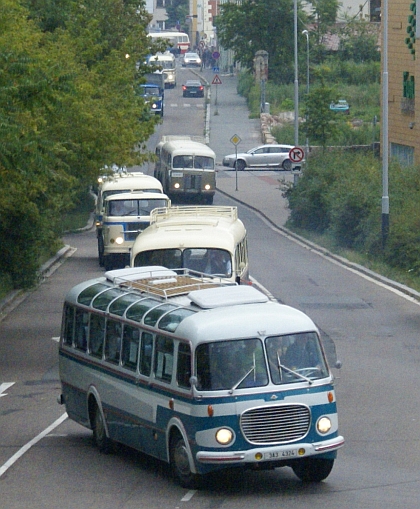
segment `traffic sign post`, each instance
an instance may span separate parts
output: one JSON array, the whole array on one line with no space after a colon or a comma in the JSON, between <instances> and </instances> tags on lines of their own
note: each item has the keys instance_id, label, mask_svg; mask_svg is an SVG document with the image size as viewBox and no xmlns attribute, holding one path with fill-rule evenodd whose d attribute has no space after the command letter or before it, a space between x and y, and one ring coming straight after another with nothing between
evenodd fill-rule
<instances>
[{"instance_id":1,"label":"traffic sign post","mask_svg":"<svg viewBox=\"0 0 420 509\"><path fill-rule=\"evenodd\" d=\"M303 161L305 153L303 148L296 146L289 151L289 158L292 163L298 163ZM300 172L300 167L297 171L292 168L292 172L294 176L294 185L297 185Z\"/></svg>"},{"instance_id":2,"label":"traffic sign post","mask_svg":"<svg viewBox=\"0 0 420 509\"><path fill-rule=\"evenodd\" d=\"M222 84L221 80L217 74L216 74L213 79L212 81L212 85L216 85L216 89L215 104L216 108L215 113L215 115L218 115L217 102L217 89L218 91L217 85L221 85Z\"/></svg>"},{"instance_id":3,"label":"traffic sign post","mask_svg":"<svg viewBox=\"0 0 420 509\"><path fill-rule=\"evenodd\" d=\"M237 147L240 142L241 142L241 138L236 134L231 137L230 142L234 144L235 146L235 173L236 185L236 189L234 190L238 191L238 173L236 161L237 161L237 152L238 154Z\"/></svg>"}]
</instances>

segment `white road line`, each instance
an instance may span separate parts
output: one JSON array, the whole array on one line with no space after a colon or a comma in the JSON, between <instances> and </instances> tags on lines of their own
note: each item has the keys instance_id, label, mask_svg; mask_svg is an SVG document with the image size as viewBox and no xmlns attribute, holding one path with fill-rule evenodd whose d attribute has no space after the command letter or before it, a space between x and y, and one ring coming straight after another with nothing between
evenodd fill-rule
<instances>
[{"instance_id":1,"label":"white road line","mask_svg":"<svg viewBox=\"0 0 420 509\"><path fill-rule=\"evenodd\" d=\"M183 502L187 502L191 500L191 499L197 491L198 490L189 490L186 495L180 500Z\"/></svg>"},{"instance_id":2,"label":"white road line","mask_svg":"<svg viewBox=\"0 0 420 509\"><path fill-rule=\"evenodd\" d=\"M67 419L67 413L64 413L60 418L55 421L48 427L38 435L22 447L5 463L0 467L0 477L21 457L34 445L47 435L54 429L60 425L63 421Z\"/></svg>"},{"instance_id":3,"label":"white road line","mask_svg":"<svg viewBox=\"0 0 420 509\"><path fill-rule=\"evenodd\" d=\"M4 383L0 384L0 397L6 396L8 394L3 394L4 390L5 391L15 384L15 382L11 382L13 383Z\"/></svg>"}]
</instances>

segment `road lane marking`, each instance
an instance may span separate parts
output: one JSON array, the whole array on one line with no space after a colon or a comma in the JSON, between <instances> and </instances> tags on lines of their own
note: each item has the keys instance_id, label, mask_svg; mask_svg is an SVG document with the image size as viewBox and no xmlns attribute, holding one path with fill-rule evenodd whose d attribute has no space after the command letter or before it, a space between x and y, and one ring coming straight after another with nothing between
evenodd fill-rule
<instances>
[{"instance_id":1,"label":"road lane marking","mask_svg":"<svg viewBox=\"0 0 420 509\"><path fill-rule=\"evenodd\" d=\"M13 383L4 383L0 384L0 397L6 396L8 394L3 394L4 390L5 391L15 384L15 382L11 382Z\"/></svg>"},{"instance_id":2,"label":"road lane marking","mask_svg":"<svg viewBox=\"0 0 420 509\"><path fill-rule=\"evenodd\" d=\"M66 420L68 416L66 412L62 416L55 421L43 431L22 447L7 461L0 468L0 477L2 477L5 472L20 458L34 445L47 435L53 430Z\"/></svg>"},{"instance_id":3,"label":"road lane marking","mask_svg":"<svg viewBox=\"0 0 420 509\"><path fill-rule=\"evenodd\" d=\"M190 501L192 497L193 497L197 490L189 490L186 495L181 499L182 502L186 502Z\"/></svg>"}]
</instances>

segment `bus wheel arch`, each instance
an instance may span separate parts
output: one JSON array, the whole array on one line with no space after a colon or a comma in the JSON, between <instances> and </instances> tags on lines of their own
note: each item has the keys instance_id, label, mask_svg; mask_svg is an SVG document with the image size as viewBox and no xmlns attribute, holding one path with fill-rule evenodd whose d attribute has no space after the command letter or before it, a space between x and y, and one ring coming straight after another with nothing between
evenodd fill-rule
<instances>
[{"instance_id":1,"label":"bus wheel arch","mask_svg":"<svg viewBox=\"0 0 420 509\"><path fill-rule=\"evenodd\" d=\"M178 426L174 425L169 429L168 441L169 462L173 476L182 487L190 489L199 487L201 478L201 476L196 473L191 451L187 439L185 435Z\"/></svg>"},{"instance_id":2,"label":"bus wheel arch","mask_svg":"<svg viewBox=\"0 0 420 509\"><path fill-rule=\"evenodd\" d=\"M93 434L94 441L100 452L106 454L112 451L112 441L109 437L108 429L103 411L102 406L97 395L91 392L88 398L88 407L90 424Z\"/></svg>"}]
</instances>

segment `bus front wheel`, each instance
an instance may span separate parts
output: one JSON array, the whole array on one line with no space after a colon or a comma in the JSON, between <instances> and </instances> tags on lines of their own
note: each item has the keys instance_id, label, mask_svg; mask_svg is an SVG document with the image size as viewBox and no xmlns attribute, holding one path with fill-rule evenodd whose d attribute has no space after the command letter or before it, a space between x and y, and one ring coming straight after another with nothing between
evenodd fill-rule
<instances>
[{"instance_id":1,"label":"bus front wheel","mask_svg":"<svg viewBox=\"0 0 420 509\"><path fill-rule=\"evenodd\" d=\"M301 481L306 482L320 482L327 478L331 471L333 467L334 461L333 459L327 459L305 458L307 459L298 460L291 466L295 474Z\"/></svg>"},{"instance_id":2,"label":"bus front wheel","mask_svg":"<svg viewBox=\"0 0 420 509\"><path fill-rule=\"evenodd\" d=\"M170 464L173 475L182 487L190 489L199 487L200 476L191 472L187 448L184 440L178 432L171 436L170 445Z\"/></svg>"},{"instance_id":3,"label":"bus front wheel","mask_svg":"<svg viewBox=\"0 0 420 509\"><path fill-rule=\"evenodd\" d=\"M94 440L100 452L107 454L112 451L112 441L108 437L106 433L104 418L97 404L94 411L93 428L93 432Z\"/></svg>"}]
</instances>

